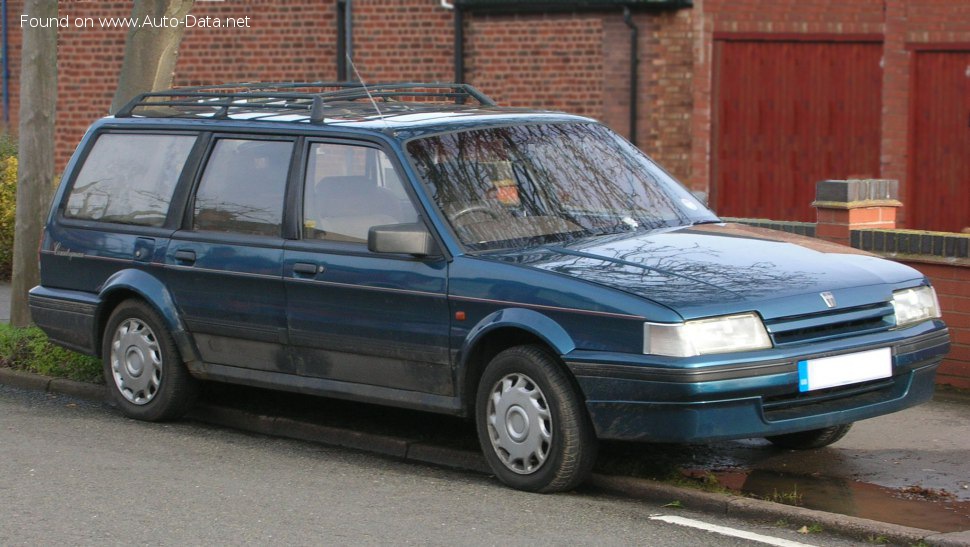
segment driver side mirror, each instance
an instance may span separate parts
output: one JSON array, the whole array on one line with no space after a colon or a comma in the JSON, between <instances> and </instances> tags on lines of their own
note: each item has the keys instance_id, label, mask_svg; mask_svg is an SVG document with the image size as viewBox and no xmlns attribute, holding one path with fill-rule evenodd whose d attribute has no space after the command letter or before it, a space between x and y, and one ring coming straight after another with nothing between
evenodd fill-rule
<instances>
[{"instance_id":1,"label":"driver side mirror","mask_svg":"<svg viewBox=\"0 0 970 547\"><path fill-rule=\"evenodd\" d=\"M440 251L437 244L425 226L420 223L383 225L371 227L368 232L368 248L371 252L380 253L408 254L419 257L439 255Z\"/></svg>"}]
</instances>

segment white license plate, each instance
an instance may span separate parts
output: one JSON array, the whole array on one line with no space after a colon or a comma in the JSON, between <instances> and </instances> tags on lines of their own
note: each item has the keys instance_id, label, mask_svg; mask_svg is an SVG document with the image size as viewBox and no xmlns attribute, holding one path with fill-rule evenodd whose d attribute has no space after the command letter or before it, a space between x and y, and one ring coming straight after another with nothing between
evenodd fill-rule
<instances>
[{"instance_id":1,"label":"white license plate","mask_svg":"<svg viewBox=\"0 0 970 547\"><path fill-rule=\"evenodd\" d=\"M824 358L798 361L799 381L799 391L804 392L886 378L892 376L892 357L890 347L867 351Z\"/></svg>"}]
</instances>

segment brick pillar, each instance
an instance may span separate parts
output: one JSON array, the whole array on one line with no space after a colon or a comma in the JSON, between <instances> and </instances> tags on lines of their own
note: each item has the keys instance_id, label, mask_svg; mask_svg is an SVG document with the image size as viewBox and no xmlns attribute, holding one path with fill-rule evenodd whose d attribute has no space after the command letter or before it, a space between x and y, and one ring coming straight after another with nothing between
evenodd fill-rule
<instances>
[{"instance_id":1,"label":"brick pillar","mask_svg":"<svg viewBox=\"0 0 970 547\"><path fill-rule=\"evenodd\" d=\"M897 209L903 205L898 200L898 181L879 179L857 179L855 180L827 180L818 182L816 188L816 200L812 205L817 209L817 222L816 237L849 246L851 230L870 229L895 229Z\"/></svg>"}]
</instances>

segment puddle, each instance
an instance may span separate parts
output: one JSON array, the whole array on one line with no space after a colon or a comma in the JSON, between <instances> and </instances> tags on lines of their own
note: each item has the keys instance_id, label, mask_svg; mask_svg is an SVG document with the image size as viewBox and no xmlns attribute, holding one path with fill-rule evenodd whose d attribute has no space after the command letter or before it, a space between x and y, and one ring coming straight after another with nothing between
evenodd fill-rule
<instances>
[{"instance_id":1,"label":"puddle","mask_svg":"<svg viewBox=\"0 0 970 547\"><path fill-rule=\"evenodd\" d=\"M682 472L685 476L702 481L712 482L711 475L717 478L717 484L728 489L760 498L802 507L947 533L970 530L970 501L960 501L950 492L913 487L904 489L894 489L866 483L841 479L799 475L760 470L746 471L720 471L695 470Z\"/></svg>"}]
</instances>

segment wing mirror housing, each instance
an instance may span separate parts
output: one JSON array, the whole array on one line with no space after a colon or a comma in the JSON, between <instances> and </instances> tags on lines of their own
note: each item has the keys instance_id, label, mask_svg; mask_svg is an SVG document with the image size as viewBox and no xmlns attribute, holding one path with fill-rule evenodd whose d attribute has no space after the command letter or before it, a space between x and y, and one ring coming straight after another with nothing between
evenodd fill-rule
<instances>
[{"instance_id":1,"label":"wing mirror housing","mask_svg":"<svg viewBox=\"0 0 970 547\"><path fill-rule=\"evenodd\" d=\"M425 226L420 223L383 225L371 227L368 232L368 248L371 252L380 253L407 254L419 257L441 255L437 244Z\"/></svg>"}]
</instances>

